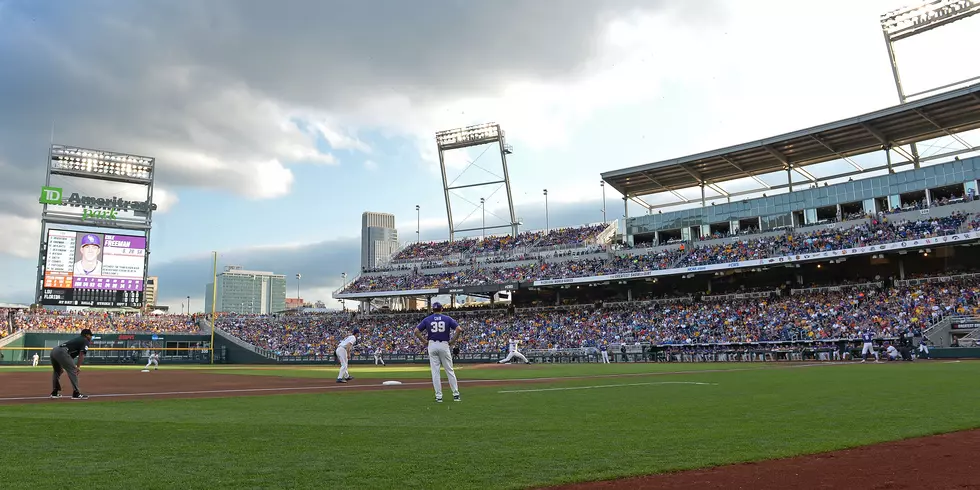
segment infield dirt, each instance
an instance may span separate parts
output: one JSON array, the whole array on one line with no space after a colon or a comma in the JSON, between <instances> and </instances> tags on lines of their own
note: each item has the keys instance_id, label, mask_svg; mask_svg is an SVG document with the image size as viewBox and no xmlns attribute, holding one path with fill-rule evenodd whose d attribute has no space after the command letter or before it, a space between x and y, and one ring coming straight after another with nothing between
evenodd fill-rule
<instances>
[{"instance_id":1,"label":"infield dirt","mask_svg":"<svg viewBox=\"0 0 980 490\"><path fill-rule=\"evenodd\" d=\"M980 429L866 446L845 450L789 458L715 467L711 468L605 481L547 487L551 490L590 490L647 489L670 490L737 489L767 490L786 489L905 489L928 490L980 489L980 464L975 453L980 446Z\"/></svg>"}]
</instances>

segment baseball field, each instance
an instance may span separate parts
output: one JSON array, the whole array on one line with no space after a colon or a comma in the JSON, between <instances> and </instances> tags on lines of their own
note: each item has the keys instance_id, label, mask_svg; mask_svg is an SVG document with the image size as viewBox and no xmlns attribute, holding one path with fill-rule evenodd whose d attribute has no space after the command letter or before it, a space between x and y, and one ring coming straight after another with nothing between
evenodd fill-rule
<instances>
[{"instance_id":1,"label":"baseball field","mask_svg":"<svg viewBox=\"0 0 980 490\"><path fill-rule=\"evenodd\" d=\"M336 367L164 366L158 371L142 374L139 367L86 367L80 381L90 400L48 399L50 368L0 368L0 488L63 488L77 484L87 488L189 489L194 488L383 488L531 488L585 482L580 488L969 488L980 483L980 470L974 450L980 446L980 428L980 361L921 361L913 363L855 364L804 364L776 363L494 365L458 367L463 401L435 403L427 365L381 368L352 365L352 383L336 384ZM400 386L382 386L385 380L401 380Z\"/></svg>"}]
</instances>

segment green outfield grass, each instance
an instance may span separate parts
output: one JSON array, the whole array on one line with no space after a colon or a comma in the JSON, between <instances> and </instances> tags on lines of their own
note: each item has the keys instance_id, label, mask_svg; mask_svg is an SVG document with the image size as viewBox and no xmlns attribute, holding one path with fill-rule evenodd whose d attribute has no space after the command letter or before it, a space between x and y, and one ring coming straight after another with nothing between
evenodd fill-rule
<instances>
[{"instance_id":1,"label":"green outfield grass","mask_svg":"<svg viewBox=\"0 0 980 490\"><path fill-rule=\"evenodd\" d=\"M464 402L435 404L430 389L283 395L218 399L62 402L0 407L0 488L62 488L76 484L88 488L399 488L524 488L535 485L600 479L794 455L976 427L980 393L971 388L980 374L980 362L934 362L834 366L782 369L749 364L515 366L501 369L466 368L459 375L472 379L494 376L551 377L650 372L658 375L547 381L540 383L502 383L489 387L463 387ZM336 370L234 368L214 371L333 378ZM380 378L427 377L427 371L414 369L383 372L354 367L352 374ZM680 368L698 372L674 375L662 373ZM747 371L703 372L721 367ZM696 382L709 384L663 384L672 382Z\"/></svg>"}]
</instances>

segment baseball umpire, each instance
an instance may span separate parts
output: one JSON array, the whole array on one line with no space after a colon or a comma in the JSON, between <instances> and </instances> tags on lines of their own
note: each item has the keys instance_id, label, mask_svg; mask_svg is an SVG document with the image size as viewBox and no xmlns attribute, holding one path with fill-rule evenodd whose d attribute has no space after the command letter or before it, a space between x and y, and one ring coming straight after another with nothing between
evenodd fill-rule
<instances>
[{"instance_id":1,"label":"baseball umpire","mask_svg":"<svg viewBox=\"0 0 980 490\"><path fill-rule=\"evenodd\" d=\"M61 398L61 389L60 378L62 373L66 371L73 388L72 400L88 400L88 396L80 393L78 382L78 375L93 335L90 329L86 328L81 331L79 336L56 346L52 349L49 355L53 369L53 387L50 398ZM77 365L74 360L77 356Z\"/></svg>"}]
</instances>

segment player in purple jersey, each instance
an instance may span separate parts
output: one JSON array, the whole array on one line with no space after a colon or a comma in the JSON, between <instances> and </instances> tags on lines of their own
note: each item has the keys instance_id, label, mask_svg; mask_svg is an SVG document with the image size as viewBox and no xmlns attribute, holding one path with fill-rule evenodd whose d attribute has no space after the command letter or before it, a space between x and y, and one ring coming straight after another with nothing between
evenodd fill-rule
<instances>
[{"instance_id":1,"label":"player in purple jersey","mask_svg":"<svg viewBox=\"0 0 980 490\"><path fill-rule=\"evenodd\" d=\"M433 314L429 315L418 324L415 334L421 343L427 343L428 352L436 401L440 403L444 400L441 383L440 366L445 370L453 395L453 401L460 401L457 379L454 371L451 348L459 339L463 331L462 327L452 318L441 313L442 307L440 303L436 302L432 304Z\"/></svg>"},{"instance_id":2,"label":"player in purple jersey","mask_svg":"<svg viewBox=\"0 0 980 490\"><path fill-rule=\"evenodd\" d=\"M880 362L879 353L873 348L874 334L869 328L862 335L863 344L862 353L862 363L867 362L867 356L869 353L874 355L876 363Z\"/></svg>"}]
</instances>

